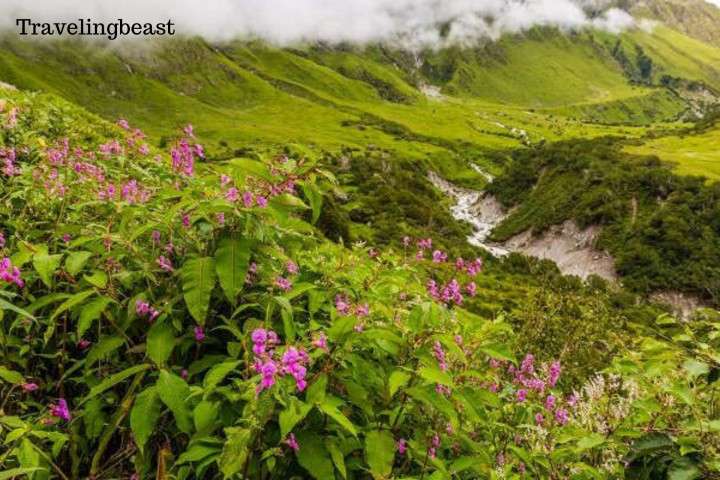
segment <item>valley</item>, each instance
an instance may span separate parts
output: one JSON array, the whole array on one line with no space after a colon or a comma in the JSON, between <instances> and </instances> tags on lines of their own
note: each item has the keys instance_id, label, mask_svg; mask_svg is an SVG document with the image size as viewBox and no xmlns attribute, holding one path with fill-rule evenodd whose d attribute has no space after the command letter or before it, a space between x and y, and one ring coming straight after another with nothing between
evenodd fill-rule
<instances>
[{"instance_id":1,"label":"valley","mask_svg":"<svg viewBox=\"0 0 720 480\"><path fill-rule=\"evenodd\" d=\"M578 479L679 480L720 479L720 67L720 7L703 0L387 0L227 2L133 2L84 5L94 15L176 15L178 35L161 40L25 39L4 26L16 12L70 15L77 3L10 0L0 12L0 479L175 480L373 480Z\"/></svg>"}]
</instances>

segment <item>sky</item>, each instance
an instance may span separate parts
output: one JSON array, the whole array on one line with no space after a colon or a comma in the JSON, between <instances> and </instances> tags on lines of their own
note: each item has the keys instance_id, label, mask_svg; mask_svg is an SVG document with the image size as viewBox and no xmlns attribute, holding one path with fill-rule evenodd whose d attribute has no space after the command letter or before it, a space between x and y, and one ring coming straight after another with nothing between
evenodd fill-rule
<instances>
[{"instance_id":1,"label":"sky","mask_svg":"<svg viewBox=\"0 0 720 480\"><path fill-rule=\"evenodd\" d=\"M398 41L407 45L438 46L448 43L457 44L474 42L481 38L498 38L502 33L523 31L535 26L549 26L572 29L594 26L616 31L631 27L635 22L628 13L615 9L606 10L598 16L588 17L586 8L591 6L601 12L609 0L201 0L0 0L4 7L0 11L0 28L17 30L15 23L16 18L29 18L36 22L53 22L72 21L82 18L111 23L119 18L129 22L164 22L172 18L179 33L201 35L214 41L237 38L256 38L283 45L306 41L346 42L363 43L382 41ZM440 25L445 25L447 36L440 36Z\"/></svg>"}]
</instances>

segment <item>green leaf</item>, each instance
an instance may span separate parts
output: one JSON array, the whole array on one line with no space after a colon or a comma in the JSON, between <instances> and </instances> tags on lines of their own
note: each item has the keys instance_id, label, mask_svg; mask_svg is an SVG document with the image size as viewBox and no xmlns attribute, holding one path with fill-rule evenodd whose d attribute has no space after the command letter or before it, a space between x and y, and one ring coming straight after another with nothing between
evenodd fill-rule
<instances>
[{"instance_id":1,"label":"green leaf","mask_svg":"<svg viewBox=\"0 0 720 480\"><path fill-rule=\"evenodd\" d=\"M683 367L688 373L691 377L695 378L709 373L709 366L705 363L697 361L692 359L688 359L683 365Z\"/></svg>"},{"instance_id":2,"label":"green leaf","mask_svg":"<svg viewBox=\"0 0 720 480\"><path fill-rule=\"evenodd\" d=\"M74 276L78 274L84 267L89 259L92 255L92 253L88 251L75 251L68 254L65 263L65 268L69 274Z\"/></svg>"},{"instance_id":3,"label":"green leaf","mask_svg":"<svg viewBox=\"0 0 720 480\"><path fill-rule=\"evenodd\" d=\"M306 401L308 404L321 403L324 399L326 395L326 391L328 383L328 377L326 373L321 373L309 386L307 390L306 397Z\"/></svg>"},{"instance_id":4,"label":"green leaf","mask_svg":"<svg viewBox=\"0 0 720 480\"><path fill-rule=\"evenodd\" d=\"M693 397L691 388L687 385L678 383L666 389L667 392L675 396L684 402L688 405L693 405Z\"/></svg>"},{"instance_id":5,"label":"green leaf","mask_svg":"<svg viewBox=\"0 0 720 480\"><path fill-rule=\"evenodd\" d=\"M82 303L91 296L95 294L95 290L86 290L88 291L81 292L74 295L60 305L55 311L52 316L50 320L52 321L64 312Z\"/></svg>"},{"instance_id":6,"label":"green leaf","mask_svg":"<svg viewBox=\"0 0 720 480\"><path fill-rule=\"evenodd\" d=\"M674 460L670 466L667 473L667 480L693 480L701 477L701 473L696 463L688 457L679 457Z\"/></svg>"},{"instance_id":7,"label":"green leaf","mask_svg":"<svg viewBox=\"0 0 720 480\"><path fill-rule=\"evenodd\" d=\"M322 195L318 192L314 185L309 184L305 184L303 187L303 192L305 196L309 202L312 209L312 223L315 224L319 218L321 212L323 201Z\"/></svg>"},{"instance_id":8,"label":"green leaf","mask_svg":"<svg viewBox=\"0 0 720 480\"><path fill-rule=\"evenodd\" d=\"M36 318L32 314L16 306L5 300L0 298L0 310L12 311L18 314L31 319Z\"/></svg>"},{"instance_id":9,"label":"green leaf","mask_svg":"<svg viewBox=\"0 0 720 480\"><path fill-rule=\"evenodd\" d=\"M382 478L390 476L395 456L395 442L391 432L384 430L375 430L367 433L365 437L365 457L371 472L375 478L382 477Z\"/></svg>"},{"instance_id":10,"label":"green leaf","mask_svg":"<svg viewBox=\"0 0 720 480\"><path fill-rule=\"evenodd\" d=\"M217 424L219 417L219 413L221 404L207 401L201 401L195 408L193 412L193 419L196 431L201 432Z\"/></svg>"},{"instance_id":11,"label":"green leaf","mask_svg":"<svg viewBox=\"0 0 720 480\"><path fill-rule=\"evenodd\" d=\"M312 408L312 405L307 404L299 400L295 400L290 402L287 408L282 411L279 415L279 421L281 429L281 438L286 438L288 434L292 431L295 426L305 418Z\"/></svg>"},{"instance_id":12,"label":"green leaf","mask_svg":"<svg viewBox=\"0 0 720 480\"><path fill-rule=\"evenodd\" d=\"M326 397L323 401L319 406L320 410L329 416L339 424L353 436L357 437L357 429L349 419L333 405L327 402L332 397Z\"/></svg>"},{"instance_id":13,"label":"green leaf","mask_svg":"<svg viewBox=\"0 0 720 480\"><path fill-rule=\"evenodd\" d=\"M326 441L326 447L328 451L335 466L342 476L343 478L347 478L347 472L344 460L344 456L342 452L336 442L333 439L329 438Z\"/></svg>"},{"instance_id":14,"label":"green leaf","mask_svg":"<svg viewBox=\"0 0 720 480\"><path fill-rule=\"evenodd\" d=\"M137 396L130 414L130 426L134 436L135 442L142 454L145 444L152 434L158 419L160 416L162 404L156 387L152 386L147 388L139 394Z\"/></svg>"},{"instance_id":15,"label":"green leaf","mask_svg":"<svg viewBox=\"0 0 720 480\"><path fill-rule=\"evenodd\" d=\"M214 366L206 375L204 379L203 386L206 396L213 391L218 384L231 372L238 368L242 361L236 361L232 362L224 362Z\"/></svg>"},{"instance_id":16,"label":"green leaf","mask_svg":"<svg viewBox=\"0 0 720 480\"><path fill-rule=\"evenodd\" d=\"M29 474L39 471L43 471L47 469L39 467L28 467L26 468L14 468L10 469L0 472L0 480L15 479L23 475L27 475L30 479L31 476Z\"/></svg>"},{"instance_id":17,"label":"green leaf","mask_svg":"<svg viewBox=\"0 0 720 480\"><path fill-rule=\"evenodd\" d=\"M51 255L45 250L37 253L33 256L33 266L36 271L45 285L49 288L52 286L52 278L61 263L62 256L61 254Z\"/></svg>"},{"instance_id":18,"label":"green leaf","mask_svg":"<svg viewBox=\"0 0 720 480\"><path fill-rule=\"evenodd\" d=\"M578 447L582 450L586 450L594 448L605 443L606 439L605 435L597 434L591 434L591 435L584 437L578 441Z\"/></svg>"},{"instance_id":19,"label":"green leaf","mask_svg":"<svg viewBox=\"0 0 720 480\"><path fill-rule=\"evenodd\" d=\"M412 376L406 372L400 370L396 370L391 373L388 381L389 395L392 398L399 389L406 386L409 382Z\"/></svg>"},{"instance_id":20,"label":"green leaf","mask_svg":"<svg viewBox=\"0 0 720 480\"><path fill-rule=\"evenodd\" d=\"M649 433L638 439L634 442L633 449L633 458L651 455L661 450L668 450L674 448L674 443L668 435L659 433Z\"/></svg>"},{"instance_id":21,"label":"green leaf","mask_svg":"<svg viewBox=\"0 0 720 480\"><path fill-rule=\"evenodd\" d=\"M89 351L86 357L86 365L91 366L96 361L106 356L124 344L123 338L116 336L105 337Z\"/></svg>"},{"instance_id":22,"label":"green leaf","mask_svg":"<svg viewBox=\"0 0 720 480\"><path fill-rule=\"evenodd\" d=\"M142 365L137 365L124 370L109 377L102 382L91 389L87 397L82 401L85 402L109 389L128 378L147 369L151 368L151 364L140 364Z\"/></svg>"},{"instance_id":23,"label":"green leaf","mask_svg":"<svg viewBox=\"0 0 720 480\"><path fill-rule=\"evenodd\" d=\"M153 325L149 331L147 337L147 349L148 355L152 361L159 366L164 366L172 353L175 345L174 329L169 322L161 322Z\"/></svg>"},{"instance_id":24,"label":"green leaf","mask_svg":"<svg viewBox=\"0 0 720 480\"><path fill-rule=\"evenodd\" d=\"M216 272L222 289L230 303L235 305L238 295L244 286L248 271L251 252L250 247L250 243L247 239L227 236L221 239L217 250L215 254Z\"/></svg>"},{"instance_id":25,"label":"green leaf","mask_svg":"<svg viewBox=\"0 0 720 480\"><path fill-rule=\"evenodd\" d=\"M94 286L98 288L105 288L108 281L108 277L106 273L100 270L95 270L92 274L82 277L89 283Z\"/></svg>"},{"instance_id":26,"label":"green leaf","mask_svg":"<svg viewBox=\"0 0 720 480\"><path fill-rule=\"evenodd\" d=\"M423 367L417 372L420 376L429 382L439 384L450 387L454 387L454 382L452 377L438 368L432 367Z\"/></svg>"},{"instance_id":27,"label":"green leaf","mask_svg":"<svg viewBox=\"0 0 720 480\"><path fill-rule=\"evenodd\" d=\"M334 478L334 470L333 463L326 448L321 436L313 432L302 432L296 435L296 439L299 445L299 449L296 455L301 466L310 473L312 477L318 480L325 480Z\"/></svg>"},{"instance_id":28,"label":"green leaf","mask_svg":"<svg viewBox=\"0 0 720 480\"><path fill-rule=\"evenodd\" d=\"M212 455L216 455L221 453L221 449L217 446L199 443L192 446L178 457L176 465L181 465L185 463L198 462Z\"/></svg>"},{"instance_id":29,"label":"green leaf","mask_svg":"<svg viewBox=\"0 0 720 480\"><path fill-rule=\"evenodd\" d=\"M23 375L18 372L12 371L3 366L0 366L0 379L12 384L21 384L25 382Z\"/></svg>"},{"instance_id":30,"label":"green leaf","mask_svg":"<svg viewBox=\"0 0 720 480\"><path fill-rule=\"evenodd\" d=\"M105 309L112 301L110 298L102 296L94 299L82 308L77 326L77 333L78 337L82 337L88 329L92 326L93 322L99 318Z\"/></svg>"},{"instance_id":31,"label":"green leaf","mask_svg":"<svg viewBox=\"0 0 720 480\"><path fill-rule=\"evenodd\" d=\"M509 347L503 344L496 343L487 345L481 347L480 350L487 354L492 358L498 360L506 360L511 362L517 365L517 361L515 357Z\"/></svg>"},{"instance_id":32,"label":"green leaf","mask_svg":"<svg viewBox=\"0 0 720 480\"><path fill-rule=\"evenodd\" d=\"M178 376L173 374L166 370L161 370L156 385L161 399L174 415L178 428L184 433L190 433L192 426L189 406L187 400L190 395L190 389L186 382Z\"/></svg>"},{"instance_id":33,"label":"green leaf","mask_svg":"<svg viewBox=\"0 0 720 480\"><path fill-rule=\"evenodd\" d=\"M252 440L252 436L249 429L237 428L226 428L227 439L224 445L218 464L226 479L232 477L241 471L249 453L250 449L249 447Z\"/></svg>"},{"instance_id":34,"label":"green leaf","mask_svg":"<svg viewBox=\"0 0 720 480\"><path fill-rule=\"evenodd\" d=\"M204 324L205 322L211 296L215 281L215 262L213 258L207 257L198 257L188 260L182 268L180 274L183 286L183 292L185 301L190 312L194 319L200 324Z\"/></svg>"}]
</instances>

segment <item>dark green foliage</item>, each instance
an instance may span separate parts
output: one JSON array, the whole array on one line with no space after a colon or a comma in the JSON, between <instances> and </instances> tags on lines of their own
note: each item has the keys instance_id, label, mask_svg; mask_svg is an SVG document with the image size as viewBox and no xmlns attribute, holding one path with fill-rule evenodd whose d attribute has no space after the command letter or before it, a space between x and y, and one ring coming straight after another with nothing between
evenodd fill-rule
<instances>
[{"instance_id":1,"label":"dark green foliage","mask_svg":"<svg viewBox=\"0 0 720 480\"><path fill-rule=\"evenodd\" d=\"M704 178L676 175L656 158L631 156L621 152L617 140L605 138L586 142L568 142L517 152L512 165L489 189L505 206L520 206L494 234L497 240L506 239L529 228L537 233L571 218L583 226L598 224L605 226L599 246L610 251L616 257L618 270L624 277L624 284L632 290L642 293L671 290L694 293L717 304L720 283L720 183L707 184Z\"/></svg>"}]
</instances>

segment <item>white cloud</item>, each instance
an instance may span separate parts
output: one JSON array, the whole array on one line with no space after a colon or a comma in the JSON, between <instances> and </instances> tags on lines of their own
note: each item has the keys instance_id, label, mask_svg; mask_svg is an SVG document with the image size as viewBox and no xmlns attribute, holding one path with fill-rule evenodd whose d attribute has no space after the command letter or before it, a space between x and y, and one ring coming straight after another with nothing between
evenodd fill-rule
<instances>
[{"instance_id":1,"label":"white cloud","mask_svg":"<svg viewBox=\"0 0 720 480\"><path fill-rule=\"evenodd\" d=\"M551 26L563 28L577 28L595 26L616 31L631 26L633 21L628 13L613 9L597 15L607 5L607 0L202 0L2 0L3 7L0 13L0 27L15 28L16 18L30 18L37 22L73 21L81 18L110 23L120 18L128 22L165 22L172 18L179 33L196 34L216 40L244 37L254 37L281 44L313 40L333 42L346 41L360 43L401 40L406 43L439 46L443 41L472 42L485 37L495 38L505 32L519 32L535 26ZM440 39L440 26L449 26L447 40ZM596 10L591 19L586 13L587 7Z\"/></svg>"}]
</instances>

